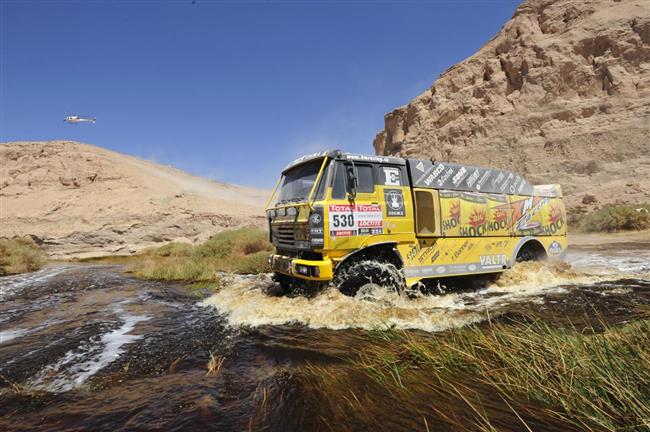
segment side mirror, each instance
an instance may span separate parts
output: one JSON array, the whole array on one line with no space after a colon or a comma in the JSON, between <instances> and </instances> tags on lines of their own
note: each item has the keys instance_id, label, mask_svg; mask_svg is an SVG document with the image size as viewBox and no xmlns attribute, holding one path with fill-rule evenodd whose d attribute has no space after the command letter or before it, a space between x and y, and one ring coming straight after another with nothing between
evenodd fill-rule
<instances>
[{"instance_id":1,"label":"side mirror","mask_svg":"<svg viewBox=\"0 0 650 432\"><path fill-rule=\"evenodd\" d=\"M349 195L350 200L354 200L357 194L356 190L358 183L358 181L354 164L346 165L346 171L347 177L346 188Z\"/></svg>"}]
</instances>

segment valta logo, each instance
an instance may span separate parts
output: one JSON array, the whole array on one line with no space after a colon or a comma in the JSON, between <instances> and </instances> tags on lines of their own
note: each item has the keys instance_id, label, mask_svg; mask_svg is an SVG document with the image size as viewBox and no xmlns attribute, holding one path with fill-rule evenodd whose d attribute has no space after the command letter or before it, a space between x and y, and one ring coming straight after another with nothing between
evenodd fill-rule
<instances>
[{"instance_id":1,"label":"valta logo","mask_svg":"<svg viewBox=\"0 0 650 432\"><path fill-rule=\"evenodd\" d=\"M481 266L502 266L507 265L507 260L505 254L501 254L497 255L481 255L480 260Z\"/></svg>"}]
</instances>

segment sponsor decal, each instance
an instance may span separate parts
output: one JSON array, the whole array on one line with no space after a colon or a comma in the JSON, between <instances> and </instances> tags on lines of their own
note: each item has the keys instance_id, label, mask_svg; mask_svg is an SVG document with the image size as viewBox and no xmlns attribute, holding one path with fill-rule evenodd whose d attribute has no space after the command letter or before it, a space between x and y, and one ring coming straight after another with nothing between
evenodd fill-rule
<instances>
[{"instance_id":1,"label":"sponsor decal","mask_svg":"<svg viewBox=\"0 0 650 432\"><path fill-rule=\"evenodd\" d=\"M514 178L514 175L511 173L510 172L499 188L499 191L504 192L510 181L511 180Z\"/></svg>"},{"instance_id":2,"label":"sponsor decal","mask_svg":"<svg viewBox=\"0 0 650 432\"><path fill-rule=\"evenodd\" d=\"M328 207L328 217L330 236L353 236L359 233L360 228L369 229L381 229L383 220L381 205L377 204L330 204Z\"/></svg>"},{"instance_id":3,"label":"sponsor decal","mask_svg":"<svg viewBox=\"0 0 650 432\"><path fill-rule=\"evenodd\" d=\"M438 186L442 186L452 174L453 174L454 170L453 168L449 168L437 181Z\"/></svg>"},{"instance_id":4,"label":"sponsor decal","mask_svg":"<svg viewBox=\"0 0 650 432\"><path fill-rule=\"evenodd\" d=\"M548 248L548 250L549 254L554 255L558 255L562 252L562 248L561 244L556 241L553 241Z\"/></svg>"},{"instance_id":5,"label":"sponsor decal","mask_svg":"<svg viewBox=\"0 0 650 432\"><path fill-rule=\"evenodd\" d=\"M419 244L415 244L417 245L412 246L410 250L407 255L408 260L411 261L412 261L420 250L420 248Z\"/></svg>"},{"instance_id":6,"label":"sponsor decal","mask_svg":"<svg viewBox=\"0 0 650 432\"><path fill-rule=\"evenodd\" d=\"M564 219L562 211L559 205L551 205L548 216L548 224L541 227L544 234L549 235L555 234L563 228L564 224Z\"/></svg>"},{"instance_id":7,"label":"sponsor decal","mask_svg":"<svg viewBox=\"0 0 650 432\"><path fill-rule=\"evenodd\" d=\"M388 157L376 156L357 154L344 154L343 157L348 160L362 161L371 162L388 163L391 159Z\"/></svg>"},{"instance_id":8,"label":"sponsor decal","mask_svg":"<svg viewBox=\"0 0 650 432\"><path fill-rule=\"evenodd\" d=\"M474 169L476 170L467 178L466 183L467 187L471 188L472 186L478 178L480 174L480 173L478 169Z\"/></svg>"},{"instance_id":9,"label":"sponsor decal","mask_svg":"<svg viewBox=\"0 0 650 432\"><path fill-rule=\"evenodd\" d=\"M484 203L486 202L486 198L484 194L475 193L471 192L461 192L459 197L465 201L475 203Z\"/></svg>"},{"instance_id":10,"label":"sponsor decal","mask_svg":"<svg viewBox=\"0 0 650 432\"><path fill-rule=\"evenodd\" d=\"M487 229L487 213L486 209L482 208L474 208L467 221L467 226L461 226L460 231L460 235L468 237L480 236L484 235Z\"/></svg>"},{"instance_id":11,"label":"sponsor decal","mask_svg":"<svg viewBox=\"0 0 650 432\"><path fill-rule=\"evenodd\" d=\"M482 177L481 178L478 182L476 186L477 191L482 189L484 184L486 183L490 176L491 172L491 170L486 170Z\"/></svg>"},{"instance_id":12,"label":"sponsor decal","mask_svg":"<svg viewBox=\"0 0 650 432\"><path fill-rule=\"evenodd\" d=\"M462 165L461 167L458 171L452 178L452 183L456 186L464 179L468 172L466 168Z\"/></svg>"},{"instance_id":13,"label":"sponsor decal","mask_svg":"<svg viewBox=\"0 0 650 432\"><path fill-rule=\"evenodd\" d=\"M493 188L496 188L497 185L501 183L501 182L505 176L504 172L499 172L499 173L496 178L492 180L491 184Z\"/></svg>"},{"instance_id":14,"label":"sponsor decal","mask_svg":"<svg viewBox=\"0 0 650 432\"><path fill-rule=\"evenodd\" d=\"M473 242L472 244L469 240L465 240L458 250L455 251L452 255L454 259L458 259L463 252L469 251L473 246Z\"/></svg>"},{"instance_id":15,"label":"sponsor decal","mask_svg":"<svg viewBox=\"0 0 650 432\"><path fill-rule=\"evenodd\" d=\"M416 169L417 169L422 172L426 171L425 170L424 165L422 161L419 161L417 165L416 164Z\"/></svg>"},{"instance_id":16,"label":"sponsor decal","mask_svg":"<svg viewBox=\"0 0 650 432\"><path fill-rule=\"evenodd\" d=\"M421 254L418 258L418 262L419 260L420 264L424 264L424 260L425 262L429 256L432 256L431 261L432 262L436 260L440 254L437 250L435 254L432 252L436 250L436 246L431 246L423 250L422 255Z\"/></svg>"},{"instance_id":17,"label":"sponsor decal","mask_svg":"<svg viewBox=\"0 0 650 432\"><path fill-rule=\"evenodd\" d=\"M551 223L555 223L560 222L563 220L562 210L561 210L560 206L556 205L551 205L551 206L549 210L549 220Z\"/></svg>"},{"instance_id":18,"label":"sponsor decal","mask_svg":"<svg viewBox=\"0 0 650 432\"><path fill-rule=\"evenodd\" d=\"M400 169L393 167L383 167L383 171L385 178L384 185L391 186L401 186L400 175Z\"/></svg>"},{"instance_id":19,"label":"sponsor decal","mask_svg":"<svg viewBox=\"0 0 650 432\"><path fill-rule=\"evenodd\" d=\"M330 231L330 236L333 237L338 237L336 236L343 237L347 237L356 235L357 231L355 230L332 230L334 231Z\"/></svg>"},{"instance_id":20,"label":"sponsor decal","mask_svg":"<svg viewBox=\"0 0 650 432\"><path fill-rule=\"evenodd\" d=\"M523 216L516 222L515 227L516 230L527 231L534 230L540 227L542 225L536 221L532 221L532 219L539 210L550 201L548 198L541 198L536 204L534 203L535 199L540 197L531 197L526 199L524 203L524 207Z\"/></svg>"},{"instance_id":21,"label":"sponsor decal","mask_svg":"<svg viewBox=\"0 0 650 432\"><path fill-rule=\"evenodd\" d=\"M436 165L434 169L428 177L424 180L424 184L429 187L433 181L440 175L445 168L445 164L439 163L441 164Z\"/></svg>"},{"instance_id":22,"label":"sponsor decal","mask_svg":"<svg viewBox=\"0 0 650 432\"><path fill-rule=\"evenodd\" d=\"M448 231L458 226L460 221L460 201L455 201L451 203L449 210L448 219L443 219L442 223L442 227L444 231Z\"/></svg>"},{"instance_id":23,"label":"sponsor decal","mask_svg":"<svg viewBox=\"0 0 650 432\"><path fill-rule=\"evenodd\" d=\"M384 191L386 206L386 213L388 217L405 216L405 209L403 196L401 190L397 189L385 189Z\"/></svg>"},{"instance_id":24,"label":"sponsor decal","mask_svg":"<svg viewBox=\"0 0 650 432\"><path fill-rule=\"evenodd\" d=\"M479 256L481 266L485 268L495 267L499 267L503 266L507 264L507 259L505 254L498 254L496 255L481 255Z\"/></svg>"}]
</instances>

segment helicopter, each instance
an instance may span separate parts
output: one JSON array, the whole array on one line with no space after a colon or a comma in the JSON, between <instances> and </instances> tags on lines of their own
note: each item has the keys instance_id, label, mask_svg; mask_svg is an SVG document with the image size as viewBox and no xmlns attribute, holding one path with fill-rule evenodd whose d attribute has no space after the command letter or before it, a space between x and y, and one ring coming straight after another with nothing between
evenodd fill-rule
<instances>
[{"instance_id":1,"label":"helicopter","mask_svg":"<svg viewBox=\"0 0 650 432\"><path fill-rule=\"evenodd\" d=\"M69 123L73 124L74 123L81 123L86 122L95 124L94 123L96 122L96 118L84 117L76 115L73 115L65 117L63 121Z\"/></svg>"}]
</instances>

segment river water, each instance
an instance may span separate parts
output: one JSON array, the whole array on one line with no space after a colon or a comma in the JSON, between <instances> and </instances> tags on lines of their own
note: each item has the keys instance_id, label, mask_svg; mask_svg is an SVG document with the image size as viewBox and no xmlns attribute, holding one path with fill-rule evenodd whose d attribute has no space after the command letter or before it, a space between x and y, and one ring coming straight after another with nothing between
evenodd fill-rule
<instances>
[{"instance_id":1,"label":"river water","mask_svg":"<svg viewBox=\"0 0 650 432\"><path fill-rule=\"evenodd\" d=\"M438 411L427 408L433 404L461 417L470 413L443 394L415 394L407 400L372 399L372 393L359 398L366 404L353 413L336 410L346 397L372 391L372 384L342 361L351 349L373 343L368 332L388 327L422 335L451 332L458 327L517 314L534 314L552 323L591 316L614 323L629 321L640 305L650 305L650 247L646 244L623 243L604 246L593 245L571 250L564 265L524 264L477 289L443 286L436 295L402 296L376 288L349 298L331 289L305 296L275 297L266 293L272 283L268 275L253 276L227 275L216 292L200 295L182 284L142 281L125 274L120 266L96 265L56 265L31 274L0 278L0 430L118 431L123 430L273 430L463 430L446 422ZM499 430L522 430L520 419L486 396L485 407L499 418ZM326 389L309 374L314 365L349 378L346 388ZM556 430L562 426L531 413L525 420L537 430Z\"/></svg>"}]
</instances>

